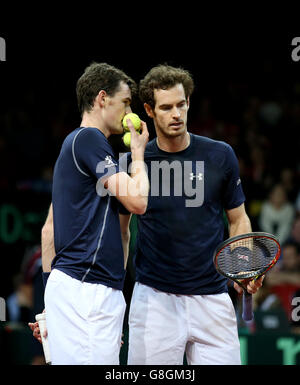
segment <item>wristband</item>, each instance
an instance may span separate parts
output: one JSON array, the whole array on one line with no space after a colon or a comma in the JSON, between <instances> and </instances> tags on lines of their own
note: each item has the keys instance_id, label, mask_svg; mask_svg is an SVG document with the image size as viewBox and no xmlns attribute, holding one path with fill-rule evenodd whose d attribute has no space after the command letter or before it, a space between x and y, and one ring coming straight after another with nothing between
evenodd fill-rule
<instances>
[{"instance_id":1,"label":"wristband","mask_svg":"<svg viewBox=\"0 0 300 385\"><path fill-rule=\"evenodd\" d=\"M46 284L50 274L50 272L43 272L42 275L44 287L45 289L46 285Z\"/></svg>"}]
</instances>

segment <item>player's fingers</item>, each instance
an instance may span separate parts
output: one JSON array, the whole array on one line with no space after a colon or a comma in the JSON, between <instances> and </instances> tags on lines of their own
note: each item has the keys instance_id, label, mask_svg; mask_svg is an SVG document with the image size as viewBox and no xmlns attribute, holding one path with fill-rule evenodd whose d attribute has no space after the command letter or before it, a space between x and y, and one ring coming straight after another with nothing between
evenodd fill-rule
<instances>
[{"instance_id":1,"label":"player's fingers","mask_svg":"<svg viewBox=\"0 0 300 385\"><path fill-rule=\"evenodd\" d=\"M33 331L33 337L37 339L41 344L42 342L41 336L40 332L40 329L37 327L35 327Z\"/></svg>"},{"instance_id":2,"label":"player's fingers","mask_svg":"<svg viewBox=\"0 0 300 385\"><path fill-rule=\"evenodd\" d=\"M34 323L28 323L28 325L33 332L34 330L38 325L38 323L36 322Z\"/></svg>"},{"instance_id":3,"label":"player's fingers","mask_svg":"<svg viewBox=\"0 0 300 385\"><path fill-rule=\"evenodd\" d=\"M33 332L34 326L33 328L33 323L28 323L28 325Z\"/></svg>"},{"instance_id":4,"label":"player's fingers","mask_svg":"<svg viewBox=\"0 0 300 385\"><path fill-rule=\"evenodd\" d=\"M243 290L240 285L238 285L235 281L233 285L235 289L235 290L240 294L243 292Z\"/></svg>"},{"instance_id":5,"label":"player's fingers","mask_svg":"<svg viewBox=\"0 0 300 385\"><path fill-rule=\"evenodd\" d=\"M37 325L34 330L33 335L41 344L42 342L42 338L39 326L38 327L38 322ZM44 335L45 337L45 333L44 331Z\"/></svg>"},{"instance_id":6,"label":"player's fingers","mask_svg":"<svg viewBox=\"0 0 300 385\"><path fill-rule=\"evenodd\" d=\"M247 291L251 294L255 294L262 285L262 283L264 278L263 276L256 280L251 280L247 286Z\"/></svg>"},{"instance_id":7,"label":"player's fingers","mask_svg":"<svg viewBox=\"0 0 300 385\"><path fill-rule=\"evenodd\" d=\"M258 289L254 289L249 283L247 287L247 292L250 294L255 294L257 290Z\"/></svg>"},{"instance_id":8,"label":"player's fingers","mask_svg":"<svg viewBox=\"0 0 300 385\"><path fill-rule=\"evenodd\" d=\"M259 283L257 284L261 284L259 285L262 286L263 281L265 277L264 275L262 276L258 279L255 281Z\"/></svg>"},{"instance_id":9,"label":"player's fingers","mask_svg":"<svg viewBox=\"0 0 300 385\"><path fill-rule=\"evenodd\" d=\"M147 143L149 139L149 134L148 130L147 125L144 121L141 121L141 123L140 128L138 133L136 130L135 135L137 135L138 136L140 141L144 143Z\"/></svg>"},{"instance_id":10,"label":"player's fingers","mask_svg":"<svg viewBox=\"0 0 300 385\"><path fill-rule=\"evenodd\" d=\"M127 120L126 118L127 125L131 133L132 134L136 132L136 131L132 122L129 118Z\"/></svg>"},{"instance_id":11,"label":"player's fingers","mask_svg":"<svg viewBox=\"0 0 300 385\"><path fill-rule=\"evenodd\" d=\"M140 129L142 133L148 133L148 130L146 122L145 122L141 120L141 124Z\"/></svg>"},{"instance_id":12,"label":"player's fingers","mask_svg":"<svg viewBox=\"0 0 300 385\"><path fill-rule=\"evenodd\" d=\"M133 139L135 141L136 141L138 136L140 135L136 130L133 124L130 119L128 119L126 120L131 136L131 143Z\"/></svg>"},{"instance_id":13,"label":"player's fingers","mask_svg":"<svg viewBox=\"0 0 300 385\"><path fill-rule=\"evenodd\" d=\"M141 121L141 129L142 129L141 133L140 133L134 129L133 124L131 128L130 126L131 140L131 149L136 148L144 149L147 143L148 143L149 137L148 129L147 128L146 123Z\"/></svg>"},{"instance_id":14,"label":"player's fingers","mask_svg":"<svg viewBox=\"0 0 300 385\"><path fill-rule=\"evenodd\" d=\"M262 281L263 283L264 276L261 277L256 280L254 280L250 282L252 286L255 289L259 289L262 285Z\"/></svg>"},{"instance_id":15,"label":"player's fingers","mask_svg":"<svg viewBox=\"0 0 300 385\"><path fill-rule=\"evenodd\" d=\"M33 331L33 336L36 338L40 337L40 329L39 328L35 328Z\"/></svg>"}]
</instances>

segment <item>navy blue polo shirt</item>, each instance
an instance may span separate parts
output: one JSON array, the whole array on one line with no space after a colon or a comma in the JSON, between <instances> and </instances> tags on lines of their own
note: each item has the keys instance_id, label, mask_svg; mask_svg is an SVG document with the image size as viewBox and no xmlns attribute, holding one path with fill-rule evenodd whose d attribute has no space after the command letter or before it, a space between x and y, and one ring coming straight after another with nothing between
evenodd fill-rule
<instances>
[{"instance_id":1,"label":"navy blue polo shirt","mask_svg":"<svg viewBox=\"0 0 300 385\"><path fill-rule=\"evenodd\" d=\"M216 272L213 262L213 254L216 247L224 238L224 209L232 209L241 205L245 200L240 179L238 161L231 146L225 143L207 138L190 134L191 139L189 147L182 151L174 153L169 153L159 149L155 139L148 143L145 153L145 162L147 166L150 185L150 190L146 214L138 216L138 232L135 256L136 280L144 284L162 291L176 294L197 295L222 293L227 291L226 279ZM132 160L129 153L119 162L125 170ZM121 211L125 214L126 210L122 207Z\"/></svg>"},{"instance_id":2,"label":"navy blue polo shirt","mask_svg":"<svg viewBox=\"0 0 300 385\"><path fill-rule=\"evenodd\" d=\"M76 129L66 137L63 144L54 169L52 198L54 222L54 236L56 255L52 263L52 269L56 268L81 281L92 283L100 283L113 288L122 289L124 280L124 259L119 220L119 208L117 199L105 193L105 189L101 187L101 178L119 172L119 167L108 140L101 131L93 127L81 127Z\"/></svg>"}]
</instances>

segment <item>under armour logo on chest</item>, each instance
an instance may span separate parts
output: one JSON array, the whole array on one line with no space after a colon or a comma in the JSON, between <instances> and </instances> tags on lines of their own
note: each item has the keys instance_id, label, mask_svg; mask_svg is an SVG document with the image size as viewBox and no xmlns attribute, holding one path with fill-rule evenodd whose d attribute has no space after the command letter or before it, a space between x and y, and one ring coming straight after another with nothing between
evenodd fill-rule
<instances>
[{"instance_id":1,"label":"under armour logo on chest","mask_svg":"<svg viewBox=\"0 0 300 385\"><path fill-rule=\"evenodd\" d=\"M196 178L197 178L197 179L202 181L203 179L203 175L202 173L198 173L198 175L194 175L194 173L190 173L189 175L190 175L189 179L192 180Z\"/></svg>"}]
</instances>

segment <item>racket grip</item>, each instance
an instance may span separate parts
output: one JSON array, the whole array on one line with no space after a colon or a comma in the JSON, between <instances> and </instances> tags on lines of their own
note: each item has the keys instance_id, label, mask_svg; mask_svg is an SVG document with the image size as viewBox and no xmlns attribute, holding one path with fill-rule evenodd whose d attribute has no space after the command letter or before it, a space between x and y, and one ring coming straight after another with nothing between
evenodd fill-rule
<instances>
[{"instance_id":1,"label":"racket grip","mask_svg":"<svg viewBox=\"0 0 300 385\"><path fill-rule=\"evenodd\" d=\"M35 318L39 325L42 342L43 349L45 358L46 364L51 364L50 352L49 345L48 337L44 338L44 333L46 329L46 320L45 313L40 313L35 316Z\"/></svg>"},{"instance_id":2,"label":"racket grip","mask_svg":"<svg viewBox=\"0 0 300 385\"><path fill-rule=\"evenodd\" d=\"M243 310L242 317L244 321L251 321L253 318L252 299L252 294L248 293L249 292L244 291L243 300Z\"/></svg>"}]
</instances>

